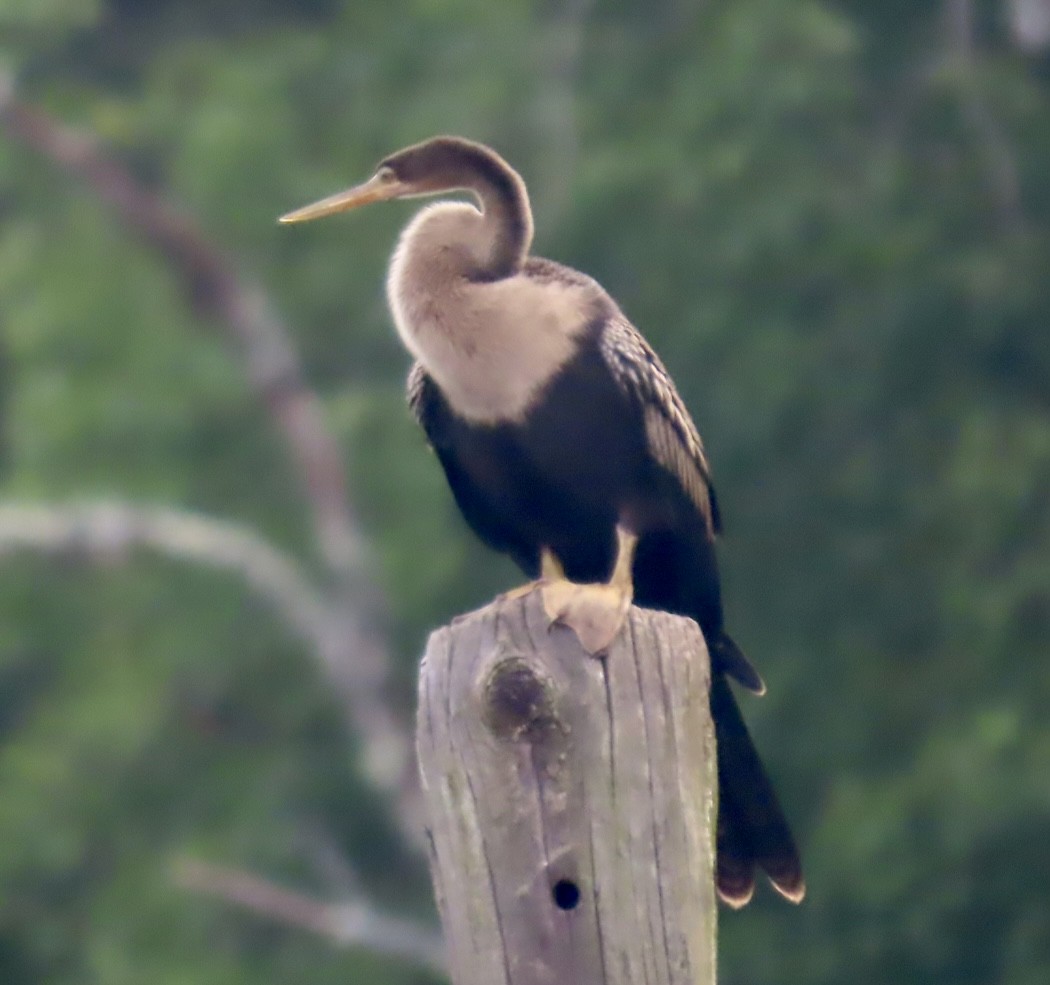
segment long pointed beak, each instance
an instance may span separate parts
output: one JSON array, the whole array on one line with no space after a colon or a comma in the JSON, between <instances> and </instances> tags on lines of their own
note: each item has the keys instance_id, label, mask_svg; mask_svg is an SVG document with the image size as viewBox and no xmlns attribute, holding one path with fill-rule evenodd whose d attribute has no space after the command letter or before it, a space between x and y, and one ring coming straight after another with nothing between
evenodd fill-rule
<instances>
[{"instance_id":1,"label":"long pointed beak","mask_svg":"<svg viewBox=\"0 0 1050 985\"><path fill-rule=\"evenodd\" d=\"M305 222L353 209L374 202L396 198L405 193L406 187L402 182L381 179L376 176L361 184L280 216L278 221L283 224Z\"/></svg>"}]
</instances>

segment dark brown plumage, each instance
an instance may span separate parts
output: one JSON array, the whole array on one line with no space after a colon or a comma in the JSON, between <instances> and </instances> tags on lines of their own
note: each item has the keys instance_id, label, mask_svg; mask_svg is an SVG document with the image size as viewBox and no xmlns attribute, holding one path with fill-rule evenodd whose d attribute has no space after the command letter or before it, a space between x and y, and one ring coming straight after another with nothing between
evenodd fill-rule
<instances>
[{"instance_id":1,"label":"dark brown plumage","mask_svg":"<svg viewBox=\"0 0 1050 985\"><path fill-rule=\"evenodd\" d=\"M783 896L798 902L805 890L797 851L781 808L744 724L726 677L761 693L762 679L725 631L714 542L722 524L701 439L668 374L652 349L596 281L570 268L528 255L533 230L527 192L519 176L492 149L445 136L403 150L383 161L371 181L284 217L284 221L303 221L373 201L462 190L472 193L480 205L444 201L423 209L403 232L391 264L387 292L398 333L416 360L408 380L409 402L442 464L455 500L470 526L490 547L508 554L532 577L541 576L548 613L573 625L584 644L599 650L617 633L629 601L691 617L700 624L713 659L711 702L718 744L720 791L717 882L720 893L732 906L744 905L753 893L755 867L763 869Z\"/></svg>"}]
</instances>

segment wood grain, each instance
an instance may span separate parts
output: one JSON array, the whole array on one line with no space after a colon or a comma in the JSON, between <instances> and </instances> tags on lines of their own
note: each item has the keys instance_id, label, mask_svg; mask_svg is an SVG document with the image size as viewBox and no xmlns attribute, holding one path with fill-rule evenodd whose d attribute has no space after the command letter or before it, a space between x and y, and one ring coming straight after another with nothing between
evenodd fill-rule
<instances>
[{"instance_id":1,"label":"wood grain","mask_svg":"<svg viewBox=\"0 0 1050 985\"><path fill-rule=\"evenodd\" d=\"M427 815L431 869L455 985L636 985L714 985L716 912L713 878L717 784L714 740L708 705L709 666L706 648L695 622L633 607L625 629L604 658L589 657L569 629L548 626L537 591L521 599L500 600L433 633L421 668L417 742Z\"/></svg>"}]
</instances>

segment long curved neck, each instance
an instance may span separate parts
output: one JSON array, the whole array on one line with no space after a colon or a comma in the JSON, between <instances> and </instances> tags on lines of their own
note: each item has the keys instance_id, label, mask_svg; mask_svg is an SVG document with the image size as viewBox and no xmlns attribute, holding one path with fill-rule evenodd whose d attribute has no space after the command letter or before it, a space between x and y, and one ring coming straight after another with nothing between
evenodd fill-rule
<instances>
[{"instance_id":1,"label":"long curved neck","mask_svg":"<svg viewBox=\"0 0 1050 985\"><path fill-rule=\"evenodd\" d=\"M469 254L471 269L461 272L475 279L493 280L512 275L521 269L531 245L533 226L527 191L521 178L502 157L486 146L459 138L437 137L397 154L383 162L412 188L412 196L427 196L457 191L469 191L475 196L481 209L473 221L459 223L455 229L444 228L448 237L443 245ZM439 249L438 237L430 235L430 247Z\"/></svg>"},{"instance_id":2,"label":"long curved neck","mask_svg":"<svg viewBox=\"0 0 1050 985\"><path fill-rule=\"evenodd\" d=\"M485 278L495 279L511 275L521 269L530 248L533 234L532 218L526 189L521 177L493 153L489 152L468 157L469 164L463 173L463 186L476 195L481 207L482 213L479 231L481 240L486 244L486 257L478 257L482 268L478 273Z\"/></svg>"}]
</instances>

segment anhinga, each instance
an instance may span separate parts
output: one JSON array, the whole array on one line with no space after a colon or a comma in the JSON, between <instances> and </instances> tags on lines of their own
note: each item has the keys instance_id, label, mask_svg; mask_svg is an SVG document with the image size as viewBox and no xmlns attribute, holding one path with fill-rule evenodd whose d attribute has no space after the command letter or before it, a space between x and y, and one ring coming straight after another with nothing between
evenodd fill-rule
<instances>
[{"instance_id":1,"label":"anhinga","mask_svg":"<svg viewBox=\"0 0 1050 985\"><path fill-rule=\"evenodd\" d=\"M511 556L539 584L549 618L572 625L586 649L597 653L615 638L631 602L692 617L703 630L712 658L711 706L716 728L720 790L717 883L722 898L738 907L751 899L755 866L764 870L778 891L793 902L801 900L806 888L792 835L730 691L727 675L759 694L765 689L757 672L725 632L714 544L721 522L701 439L671 379L655 353L596 281L563 265L529 255L533 226L525 184L494 150L463 139L439 136L385 158L369 181L281 217L284 223L310 220L377 201L465 190L478 202L442 201L422 209L404 230L392 259L387 285L389 303L400 338L416 360L408 379L408 400L446 472L451 491L468 524L488 545Z\"/></svg>"}]
</instances>

